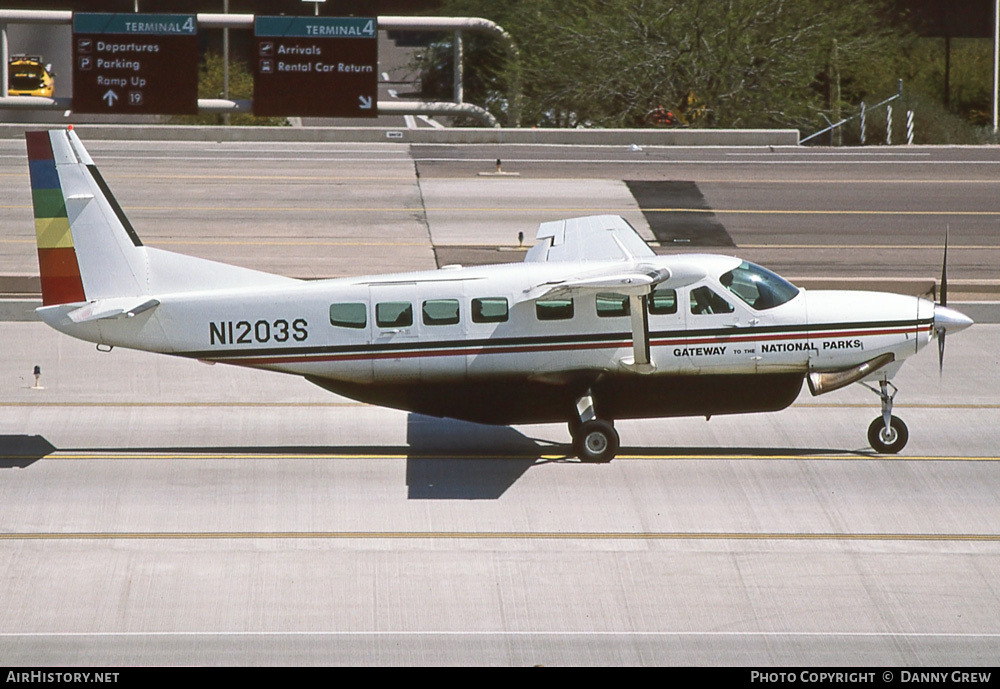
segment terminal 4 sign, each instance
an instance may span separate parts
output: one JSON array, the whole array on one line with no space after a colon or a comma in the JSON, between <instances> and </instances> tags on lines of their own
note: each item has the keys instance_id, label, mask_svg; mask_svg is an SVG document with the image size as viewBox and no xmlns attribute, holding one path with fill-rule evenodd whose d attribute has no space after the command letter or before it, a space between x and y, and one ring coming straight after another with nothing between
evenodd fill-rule
<instances>
[{"instance_id":1,"label":"terminal 4 sign","mask_svg":"<svg viewBox=\"0 0 1000 689\"><path fill-rule=\"evenodd\" d=\"M79 113L120 114L198 114L198 69L199 57L195 15L155 14L113 14L73 13L73 111Z\"/></svg>"},{"instance_id":2,"label":"terminal 4 sign","mask_svg":"<svg viewBox=\"0 0 1000 689\"><path fill-rule=\"evenodd\" d=\"M377 24L376 18L272 17L256 17L254 28L254 86L253 113L262 116L376 117L378 76Z\"/></svg>"}]
</instances>

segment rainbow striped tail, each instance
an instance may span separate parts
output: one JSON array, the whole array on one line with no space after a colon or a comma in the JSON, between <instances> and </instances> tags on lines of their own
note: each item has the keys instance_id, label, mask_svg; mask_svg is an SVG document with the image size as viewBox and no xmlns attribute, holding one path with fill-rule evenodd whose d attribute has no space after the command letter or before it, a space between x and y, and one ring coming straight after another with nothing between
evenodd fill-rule
<instances>
[{"instance_id":1,"label":"rainbow striped tail","mask_svg":"<svg viewBox=\"0 0 1000 689\"><path fill-rule=\"evenodd\" d=\"M43 302L43 306L84 302L111 297L138 296L144 293L139 278L146 271L146 258L140 241L75 133L71 129L27 132L26 136Z\"/></svg>"},{"instance_id":2,"label":"rainbow striped tail","mask_svg":"<svg viewBox=\"0 0 1000 689\"><path fill-rule=\"evenodd\" d=\"M44 306L85 301L86 297L63 194L48 132L26 132L38 256Z\"/></svg>"}]
</instances>

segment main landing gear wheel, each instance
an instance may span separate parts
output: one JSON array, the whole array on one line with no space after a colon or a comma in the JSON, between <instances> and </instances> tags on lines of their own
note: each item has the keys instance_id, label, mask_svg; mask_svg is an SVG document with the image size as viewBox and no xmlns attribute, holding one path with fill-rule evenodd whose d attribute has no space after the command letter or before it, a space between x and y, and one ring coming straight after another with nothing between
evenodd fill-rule
<instances>
[{"instance_id":1,"label":"main landing gear wheel","mask_svg":"<svg viewBox=\"0 0 1000 689\"><path fill-rule=\"evenodd\" d=\"M887 429L884 420L881 416L873 420L868 430L868 439L871 446L879 453L896 454L905 446L908 440L908 429L904 422L897 417L891 415L889 427Z\"/></svg>"},{"instance_id":2,"label":"main landing gear wheel","mask_svg":"<svg viewBox=\"0 0 1000 689\"><path fill-rule=\"evenodd\" d=\"M581 427L584 422L580 419L576 417L571 417L568 422L567 426L570 436L575 439L577 436ZM613 427L614 427L614 420L605 420Z\"/></svg>"},{"instance_id":3,"label":"main landing gear wheel","mask_svg":"<svg viewBox=\"0 0 1000 689\"><path fill-rule=\"evenodd\" d=\"M575 452L581 461L591 463L601 463L610 462L616 454L620 446L620 441L618 433L610 422L600 419L592 419L581 424L573 436Z\"/></svg>"}]
</instances>

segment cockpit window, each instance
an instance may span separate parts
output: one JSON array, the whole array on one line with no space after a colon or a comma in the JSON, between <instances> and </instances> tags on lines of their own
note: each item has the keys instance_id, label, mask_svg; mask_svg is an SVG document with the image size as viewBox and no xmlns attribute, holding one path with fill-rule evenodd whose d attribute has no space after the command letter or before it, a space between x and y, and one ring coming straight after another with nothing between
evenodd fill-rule
<instances>
[{"instance_id":1,"label":"cockpit window","mask_svg":"<svg viewBox=\"0 0 1000 689\"><path fill-rule=\"evenodd\" d=\"M733 312L734 308L731 304L708 287L703 286L691 290L690 295L690 305L691 313L695 315L724 314Z\"/></svg>"},{"instance_id":2,"label":"cockpit window","mask_svg":"<svg viewBox=\"0 0 1000 689\"><path fill-rule=\"evenodd\" d=\"M720 282L730 291L755 310L767 310L781 305L791 300L799 293L799 289L780 276L755 264L744 261L739 267L724 274L720 277Z\"/></svg>"}]
</instances>

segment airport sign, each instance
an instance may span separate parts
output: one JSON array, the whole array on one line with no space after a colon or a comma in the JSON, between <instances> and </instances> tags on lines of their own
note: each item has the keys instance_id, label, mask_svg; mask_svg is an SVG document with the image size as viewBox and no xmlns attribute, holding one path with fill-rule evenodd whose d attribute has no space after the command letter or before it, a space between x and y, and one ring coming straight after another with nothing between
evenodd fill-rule
<instances>
[{"instance_id":1,"label":"airport sign","mask_svg":"<svg viewBox=\"0 0 1000 689\"><path fill-rule=\"evenodd\" d=\"M185 14L73 13L73 112L96 114L198 114L198 73L199 59L196 16Z\"/></svg>"},{"instance_id":2,"label":"airport sign","mask_svg":"<svg viewBox=\"0 0 1000 689\"><path fill-rule=\"evenodd\" d=\"M261 116L376 117L378 73L377 22L375 17L278 17L258 16L254 25L254 83L253 112Z\"/></svg>"}]
</instances>

